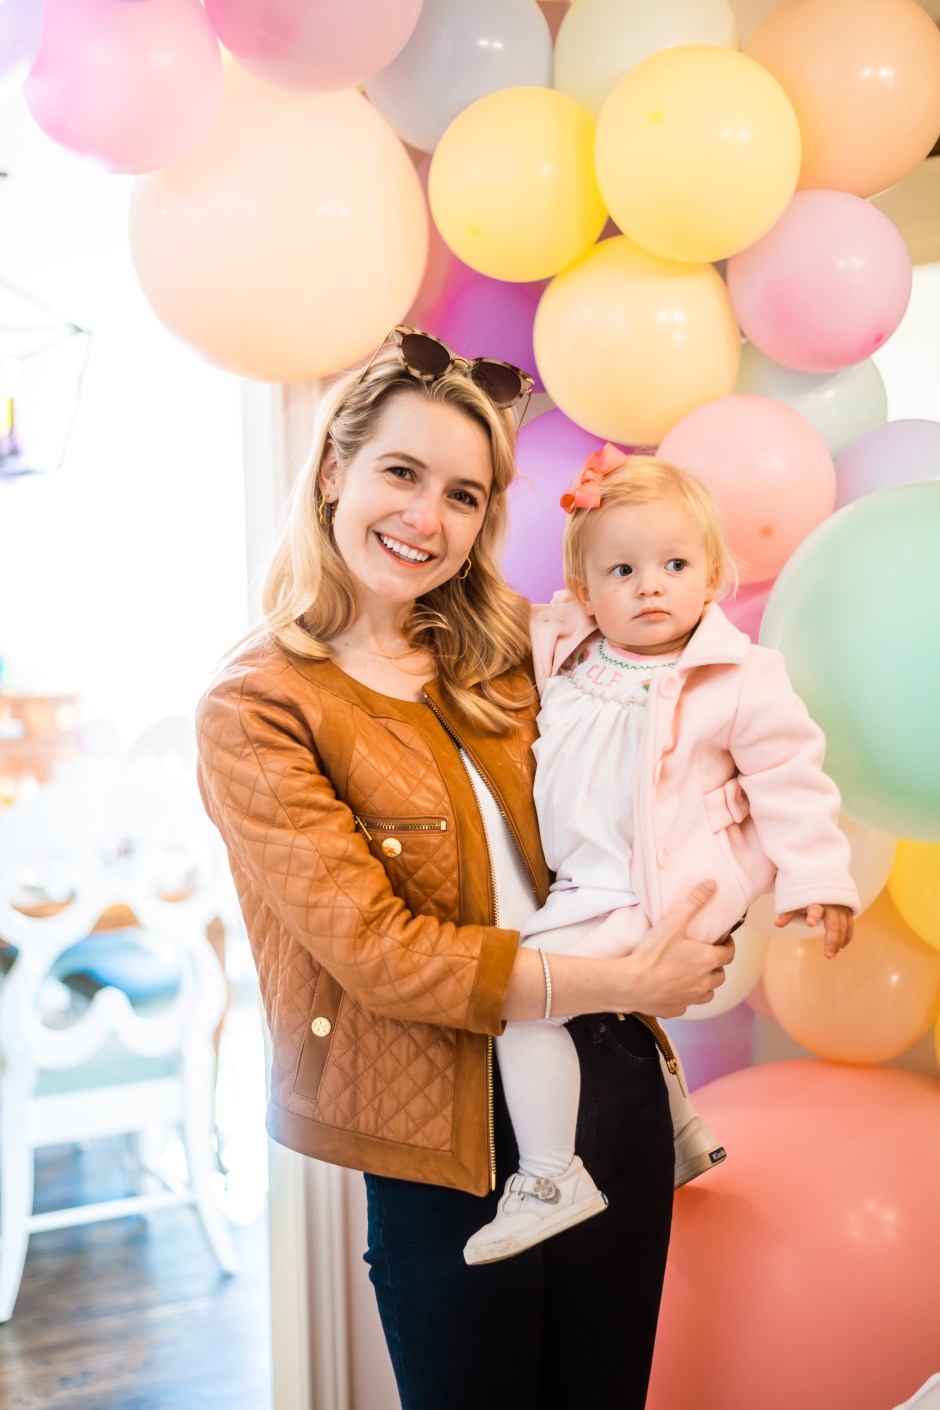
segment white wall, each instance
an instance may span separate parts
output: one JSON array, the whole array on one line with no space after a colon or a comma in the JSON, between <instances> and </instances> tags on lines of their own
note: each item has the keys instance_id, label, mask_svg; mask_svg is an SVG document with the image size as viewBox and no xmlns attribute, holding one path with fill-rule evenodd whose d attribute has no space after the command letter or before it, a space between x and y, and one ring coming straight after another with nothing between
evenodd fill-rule
<instances>
[{"instance_id":1,"label":"white wall","mask_svg":"<svg viewBox=\"0 0 940 1410\"><path fill-rule=\"evenodd\" d=\"M189 715L219 656L247 627L240 379L211 367L162 328L148 307L131 268L125 214L132 180L100 173L52 144L33 124L20 96L0 106L0 168L10 173L0 187L0 275L94 332L82 400L63 470L0 485L0 653L10 659L13 689L80 692L85 716L111 719L122 743L164 713Z\"/></svg>"}]
</instances>

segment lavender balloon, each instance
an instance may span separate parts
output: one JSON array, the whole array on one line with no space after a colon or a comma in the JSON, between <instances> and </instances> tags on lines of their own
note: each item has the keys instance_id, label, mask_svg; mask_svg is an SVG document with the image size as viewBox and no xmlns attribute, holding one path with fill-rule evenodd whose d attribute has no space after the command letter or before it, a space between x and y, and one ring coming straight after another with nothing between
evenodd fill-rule
<instances>
[{"instance_id":1,"label":"lavender balloon","mask_svg":"<svg viewBox=\"0 0 940 1410\"><path fill-rule=\"evenodd\" d=\"M42 0L4 0L0 12L0 102L13 95L23 84L34 62L39 49L42 34L43 12Z\"/></svg>"},{"instance_id":2,"label":"lavender balloon","mask_svg":"<svg viewBox=\"0 0 940 1410\"><path fill-rule=\"evenodd\" d=\"M940 422L911 419L886 423L871 429L851 442L836 458L836 509L879 490L912 483L940 479Z\"/></svg>"}]
</instances>

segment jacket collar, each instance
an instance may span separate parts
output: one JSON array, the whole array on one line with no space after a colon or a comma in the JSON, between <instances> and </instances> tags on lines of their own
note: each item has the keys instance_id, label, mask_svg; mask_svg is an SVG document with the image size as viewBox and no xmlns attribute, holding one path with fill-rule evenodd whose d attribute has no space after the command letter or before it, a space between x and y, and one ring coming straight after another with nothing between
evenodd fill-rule
<instances>
[{"instance_id":1,"label":"jacket collar","mask_svg":"<svg viewBox=\"0 0 940 1410\"><path fill-rule=\"evenodd\" d=\"M677 669L684 670L706 665L719 664L742 664L748 657L752 644L748 636L733 625L717 603L710 603L706 607L698 626L678 661Z\"/></svg>"}]
</instances>

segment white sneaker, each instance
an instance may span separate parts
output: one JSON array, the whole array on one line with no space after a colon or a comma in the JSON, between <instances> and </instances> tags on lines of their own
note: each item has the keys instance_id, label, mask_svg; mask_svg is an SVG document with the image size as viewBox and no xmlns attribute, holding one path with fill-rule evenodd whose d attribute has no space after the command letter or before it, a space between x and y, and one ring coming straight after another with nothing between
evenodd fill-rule
<instances>
[{"instance_id":1,"label":"white sneaker","mask_svg":"<svg viewBox=\"0 0 940 1410\"><path fill-rule=\"evenodd\" d=\"M514 1174L507 1182L494 1219L471 1236L464 1249L464 1260L470 1265L493 1262L512 1256L604 1210L608 1200L598 1189L579 1157L575 1156L565 1172L555 1177Z\"/></svg>"},{"instance_id":2,"label":"white sneaker","mask_svg":"<svg viewBox=\"0 0 940 1410\"><path fill-rule=\"evenodd\" d=\"M696 1114L675 1134L675 1170L674 1187L678 1188L727 1159L725 1148L719 1144L703 1119Z\"/></svg>"}]
</instances>

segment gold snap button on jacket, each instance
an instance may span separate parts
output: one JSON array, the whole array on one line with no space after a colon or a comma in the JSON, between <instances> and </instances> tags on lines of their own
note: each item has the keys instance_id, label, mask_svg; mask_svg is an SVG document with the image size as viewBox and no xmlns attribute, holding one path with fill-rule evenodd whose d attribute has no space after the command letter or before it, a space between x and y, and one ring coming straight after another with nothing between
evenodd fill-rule
<instances>
[{"instance_id":1,"label":"gold snap button on jacket","mask_svg":"<svg viewBox=\"0 0 940 1410\"><path fill-rule=\"evenodd\" d=\"M402 844L396 837L388 837L382 842L381 847L382 853L389 857L395 857L399 856L402 850Z\"/></svg>"},{"instance_id":2,"label":"gold snap button on jacket","mask_svg":"<svg viewBox=\"0 0 940 1410\"><path fill-rule=\"evenodd\" d=\"M325 1037L329 1035L332 1029L332 1023L326 1017L318 1016L311 1021L311 1029L314 1034L319 1037Z\"/></svg>"}]
</instances>

